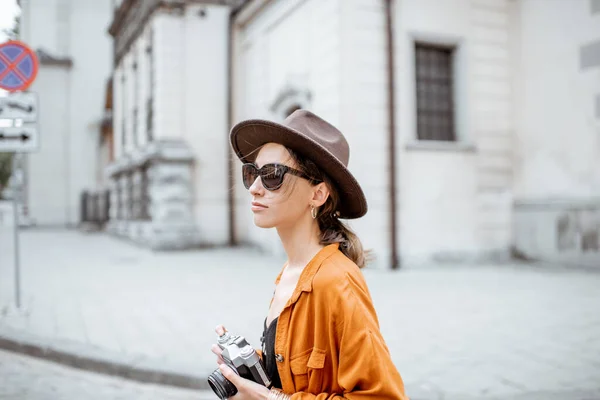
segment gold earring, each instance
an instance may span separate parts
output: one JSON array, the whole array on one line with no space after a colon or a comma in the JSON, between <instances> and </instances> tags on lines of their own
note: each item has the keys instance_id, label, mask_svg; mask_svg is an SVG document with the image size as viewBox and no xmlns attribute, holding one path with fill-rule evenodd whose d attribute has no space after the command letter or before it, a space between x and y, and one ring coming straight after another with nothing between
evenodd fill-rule
<instances>
[{"instance_id":1,"label":"gold earring","mask_svg":"<svg viewBox=\"0 0 600 400\"><path fill-rule=\"evenodd\" d=\"M313 219L316 219L318 211L314 206L311 206L311 215Z\"/></svg>"}]
</instances>

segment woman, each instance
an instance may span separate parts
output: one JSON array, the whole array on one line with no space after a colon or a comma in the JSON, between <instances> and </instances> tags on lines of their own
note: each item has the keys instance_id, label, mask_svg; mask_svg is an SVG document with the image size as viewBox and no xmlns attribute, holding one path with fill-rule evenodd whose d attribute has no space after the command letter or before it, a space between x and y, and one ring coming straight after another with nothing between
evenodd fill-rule
<instances>
[{"instance_id":1,"label":"woman","mask_svg":"<svg viewBox=\"0 0 600 400\"><path fill-rule=\"evenodd\" d=\"M360 270L365 265L365 255L360 241L338 218L359 218L367 212L367 203L361 188L348 169L349 147L342 133L330 124L309 111L297 110L281 124L262 120L246 120L233 127L230 137L232 147L243 164L242 171L244 184L251 194L254 223L261 228L276 228L289 260L275 281L276 286L265 323L262 357L274 387L270 389L240 377L223 363L218 345L213 347L221 373L237 387L238 393L231 399L328 399L332 398L363 399L407 399L401 377L392 363L388 349L380 332L378 319L364 278ZM226 330L220 324L215 331L220 335Z\"/></svg>"}]
</instances>

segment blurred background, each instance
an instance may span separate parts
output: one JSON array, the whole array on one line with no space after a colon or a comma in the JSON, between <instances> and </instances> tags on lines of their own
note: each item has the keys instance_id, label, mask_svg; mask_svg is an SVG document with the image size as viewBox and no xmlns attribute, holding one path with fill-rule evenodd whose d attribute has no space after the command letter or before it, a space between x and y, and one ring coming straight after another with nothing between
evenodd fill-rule
<instances>
[{"instance_id":1,"label":"blurred background","mask_svg":"<svg viewBox=\"0 0 600 400\"><path fill-rule=\"evenodd\" d=\"M0 153L0 348L10 351L0 353L0 398L215 398L204 379L216 367L210 349L218 322L258 344L274 281L286 258L275 231L255 228L238 162L228 146L229 127L246 118L284 119L296 109L309 109L336 125L345 134L351 149L349 167L363 187L370 205L367 216L349 223L376 257L365 270L386 340L412 399L541 398L600 399L600 0L0 0L0 41L21 40L35 51L40 67L30 91L38 96L38 147L28 153ZM0 119L0 130L13 122Z\"/></svg>"}]
</instances>

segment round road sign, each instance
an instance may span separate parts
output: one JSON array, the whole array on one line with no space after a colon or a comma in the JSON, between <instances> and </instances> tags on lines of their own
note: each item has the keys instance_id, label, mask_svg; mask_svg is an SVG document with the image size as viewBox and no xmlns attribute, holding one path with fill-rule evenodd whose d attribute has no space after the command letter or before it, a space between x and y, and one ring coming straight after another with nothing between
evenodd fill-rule
<instances>
[{"instance_id":1,"label":"round road sign","mask_svg":"<svg viewBox=\"0 0 600 400\"><path fill-rule=\"evenodd\" d=\"M38 61L34 52L25 44L19 41L9 41L4 43L0 44L0 88L7 90L11 92L20 91L27 89L35 79L38 69Z\"/></svg>"}]
</instances>

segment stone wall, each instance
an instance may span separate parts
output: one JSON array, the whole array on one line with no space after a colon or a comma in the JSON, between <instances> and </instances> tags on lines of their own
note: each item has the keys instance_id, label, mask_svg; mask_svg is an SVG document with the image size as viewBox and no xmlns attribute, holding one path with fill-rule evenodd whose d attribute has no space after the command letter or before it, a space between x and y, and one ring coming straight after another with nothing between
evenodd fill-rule
<instances>
[{"instance_id":1,"label":"stone wall","mask_svg":"<svg viewBox=\"0 0 600 400\"><path fill-rule=\"evenodd\" d=\"M517 255L525 258L553 262L594 267L600 269L600 198L585 200L568 199L551 201L520 201L515 204L514 239L514 248Z\"/></svg>"},{"instance_id":2,"label":"stone wall","mask_svg":"<svg viewBox=\"0 0 600 400\"><path fill-rule=\"evenodd\" d=\"M193 207L192 168L194 158L186 143L180 140L159 140L143 147L130 156L121 158L107 168L107 174L110 178L111 202L110 221L108 231L119 236L125 237L154 249L167 250L193 247L199 244L197 228L194 222Z\"/></svg>"}]
</instances>

